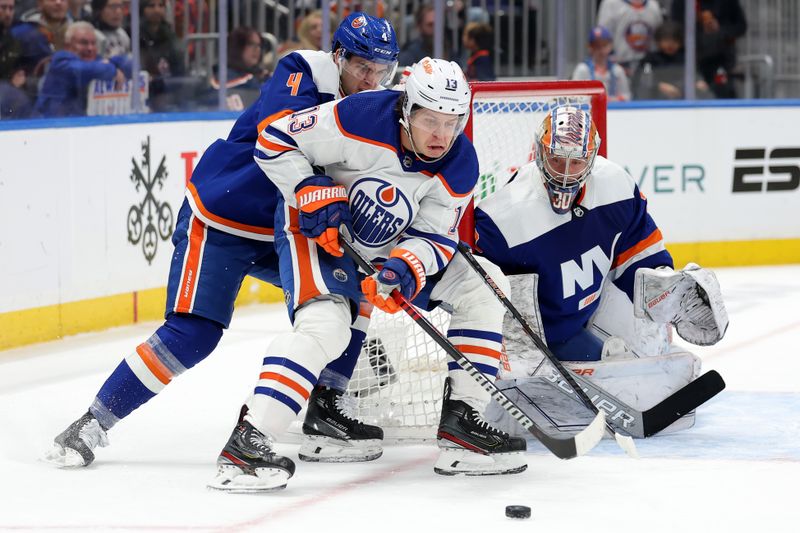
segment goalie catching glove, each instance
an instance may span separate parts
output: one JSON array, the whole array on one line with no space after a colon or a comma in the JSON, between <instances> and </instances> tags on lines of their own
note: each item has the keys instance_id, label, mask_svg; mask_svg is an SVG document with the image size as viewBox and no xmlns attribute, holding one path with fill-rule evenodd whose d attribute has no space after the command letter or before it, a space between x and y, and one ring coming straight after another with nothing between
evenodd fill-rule
<instances>
[{"instance_id":1,"label":"goalie catching glove","mask_svg":"<svg viewBox=\"0 0 800 533\"><path fill-rule=\"evenodd\" d=\"M682 271L675 271L667 267L661 267L657 269L641 268L636 271L634 286L634 313L637 318L647 318L658 323L672 323L680 337L689 342L703 346L712 345L722 339L728 326L728 318L718 282L713 272L702 268L690 262Z\"/></svg>"},{"instance_id":2,"label":"goalie catching glove","mask_svg":"<svg viewBox=\"0 0 800 533\"><path fill-rule=\"evenodd\" d=\"M304 179L295 189L297 206L299 210L299 227L302 234L315 242L333 256L341 257L343 252L339 244L339 228L342 224L349 229L352 222L345 186L336 184L329 176L319 175Z\"/></svg>"},{"instance_id":3,"label":"goalie catching glove","mask_svg":"<svg viewBox=\"0 0 800 533\"><path fill-rule=\"evenodd\" d=\"M374 275L365 278L361 284L362 291L369 302L383 311L391 314L395 313L401 309L399 302L390 295L395 289L409 301L413 299L425 285L426 278L424 267L419 259L411 252L396 248L391 252L390 257L384 264L382 269Z\"/></svg>"}]
</instances>

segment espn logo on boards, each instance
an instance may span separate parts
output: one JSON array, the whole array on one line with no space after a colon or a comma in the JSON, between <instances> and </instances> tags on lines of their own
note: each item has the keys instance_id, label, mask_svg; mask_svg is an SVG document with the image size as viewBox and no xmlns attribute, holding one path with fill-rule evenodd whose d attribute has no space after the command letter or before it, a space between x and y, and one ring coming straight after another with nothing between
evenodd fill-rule
<instances>
[{"instance_id":1,"label":"espn logo on boards","mask_svg":"<svg viewBox=\"0 0 800 533\"><path fill-rule=\"evenodd\" d=\"M733 179L732 192L763 192L766 187L766 192L783 191L791 191L800 188L800 147L790 147L788 148L775 148L770 151L768 159L766 155L766 148L736 148L735 155L736 165L733 172ZM741 164L745 162L750 164Z\"/></svg>"}]
</instances>

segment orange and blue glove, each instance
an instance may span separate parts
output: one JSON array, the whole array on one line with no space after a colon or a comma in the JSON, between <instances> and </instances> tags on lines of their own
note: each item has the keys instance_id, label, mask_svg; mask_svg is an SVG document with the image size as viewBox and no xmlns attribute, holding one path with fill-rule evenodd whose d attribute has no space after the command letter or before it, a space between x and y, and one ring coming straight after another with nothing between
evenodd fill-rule
<instances>
[{"instance_id":1,"label":"orange and blue glove","mask_svg":"<svg viewBox=\"0 0 800 533\"><path fill-rule=\"evenodd\" d=\"M362 291L369 302L385 312L392 314L400 310L399 300L395 300L391 295L392 291L396 290L409 301L413 299L423 287L425 282L424 268L419 260L414 255L407 252L401 252L397 254L393 251L392 256L385 262L381 271L364 279L361 284ZM394 255L403 256L404 260Z\"/></svg>"},{"instance_id":2,"label":"orange and blue glove","mask_svg":"<svg viewBox=\"0 0 800 533\"><path fill-rule=\"evenodd\" d=\"M304 236L313 240L327 252L337 257L341 257L343 252L339 244L339 227L344 224L349 231L351 228L352 220L345 187L337 184L329 176L319 175L304 179L295 189L296 200L299 211L299 229Z\"/></svg>"}]
</instances>

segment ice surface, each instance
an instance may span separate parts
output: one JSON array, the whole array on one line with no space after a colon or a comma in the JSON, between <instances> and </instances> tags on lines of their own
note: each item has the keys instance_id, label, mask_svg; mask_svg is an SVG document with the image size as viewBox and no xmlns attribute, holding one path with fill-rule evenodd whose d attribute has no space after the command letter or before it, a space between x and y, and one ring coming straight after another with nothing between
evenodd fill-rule
<instances>
[{"instance_id":1,"label":"ice surface","mask_svg":"<svg viewBox=\"0 0 800 533\"><path fill-rule=\"evenodd\" d=\"M334 529L345 532L509 531L656 532L800 531L800 512L795 491L800 474L800 318L800 266L717 270L731 318L728 334L718 346L694 349L704 359L704 369L718 369L729 388L699 411L697 427L683 433L637 441L641 460L630 459L610 441L605 441L586 457L561 462L539 446L529 453L529 469L521 475L493 477L441 477L431 471L437 452L434 445L390 446L376 462L361 464L318 464L298 462L298 471L285 491L263 495L232 495L207 491L205 485L214 475L214 461L259 370L261 356L271 336L289 327L282 305L241 308L215 353L109 432L111 447L97 450L97 460L90 468L61 471L39 461L55 435L85 411L102 382L126 353L149 336L158 323L143 324L0 353L0 530L227 531L301 531ZM503 515L506 504L530 505L532 519L514 522ZM286 445L278 449L296 459L296 445Z\"/></svg>"}]
</instances>

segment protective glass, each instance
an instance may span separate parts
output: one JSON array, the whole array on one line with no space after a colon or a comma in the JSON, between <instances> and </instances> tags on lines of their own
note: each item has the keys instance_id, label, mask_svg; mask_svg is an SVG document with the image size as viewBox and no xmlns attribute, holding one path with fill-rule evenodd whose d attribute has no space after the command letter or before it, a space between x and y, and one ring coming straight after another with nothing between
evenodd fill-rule
<instances>
[{"instance_id":1,"label":"protective glass","mask_svg":"<svg viewBox=\"0 0 800 533\"><path fill-rule=\"evenodd\" d=\"M582 183L590 167L590 160L586 158L578 156L573 156L569 154L562 155L545 150L544 159L544 169L548 179L553 183L561 187L568 188Z\"/></svg>"},{"instance_id":2,"label":"protective glass","mask_svg":"<svg viewBox=\"0 0 800 533\"><path fill-rule=\"evenodd\" d=\"M467 121L468 115L455 115L442 113L422 108L411 112L409 119L409 124L413 127L431 134L436 133L445 136L450 136L455 137L463 131Z\"/></svg>"},{"instance_id":3,"label":"protective glass","mask_svg":"<svg viewBox=\"0 0 800 533\"><path fill-rule=\"evenodd\" d=\"M376 88L379 86L388 86L393 80L397 65L397 61L387 62L375 62L353 55L348 58L344 50L340 50L339 63L343 72L345 72L359 82L366 81Z\"/></svg>"}]
</instances>

